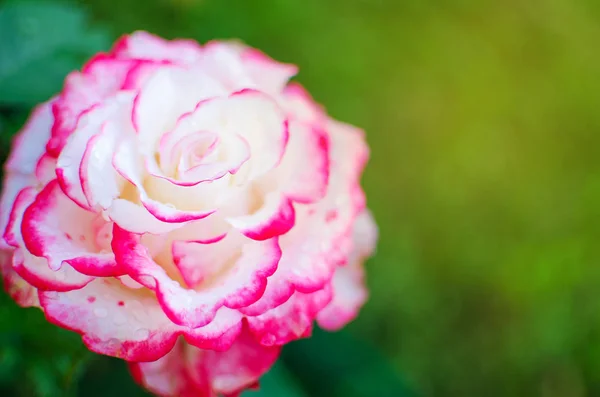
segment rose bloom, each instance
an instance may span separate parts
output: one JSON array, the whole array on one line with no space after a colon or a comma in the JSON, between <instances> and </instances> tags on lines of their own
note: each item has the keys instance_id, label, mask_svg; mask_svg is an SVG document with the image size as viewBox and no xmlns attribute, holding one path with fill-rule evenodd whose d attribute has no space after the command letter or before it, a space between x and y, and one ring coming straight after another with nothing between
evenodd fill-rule
<instances>
[{"instance_id":1,"label":"rose bloom","mask_svg":"<svg viewBox=\"0 0 600 397\"><path fill-rule=\"evenodd\" d=\"M89 350L127 360L137 382L161 396L197 396L236 395L256 383L277 358L282 344L310 335L314 320L325 329L336 330L355 317L367 294L363 282L362 263L374 248L377 233L358 180L369 155L362 130L330 119L299 84L287 82L296 72L296 66L276 62L260 52L236 43L215 41L203 46L188 40L166 41L141 31L121 39L109 53L96 55L79 71L67 76L62 93L37 107L15 141L7 163L0 212L2 271L7 292L21 305L41 308L50 322L80 334Z\"/></svg>"}]
</instances>

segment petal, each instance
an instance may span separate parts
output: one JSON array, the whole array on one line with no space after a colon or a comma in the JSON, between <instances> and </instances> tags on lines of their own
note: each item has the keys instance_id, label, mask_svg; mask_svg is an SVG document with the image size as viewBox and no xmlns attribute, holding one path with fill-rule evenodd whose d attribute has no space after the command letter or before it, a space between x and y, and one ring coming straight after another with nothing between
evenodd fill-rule
<instances>
[{"instance_id":1,"label":"petal","mask_svg":"<svg viewBox=\"0 0 600 397\"><path fill-rule=\"evenodd\" d=\"M51 109L52 104L52 100L36 107L32 112L27 122L21 131L15 137L12 144L12 150L5 164L5 170L20 173L26 175L33 175L39 160L45 152L44 144L47 142L50 136L50 131L54 120Z\"/></svg>"},{"instance_id":2,"label":"petal","mask_svg":"<svg viewBox=\"0 0 600 397\"><path fill-rule=\"evenodd\" d=\"M0 230L4 232L8 224L12 208L17 196L21 190L29 186L34 186L36 183L35 178L31 176L27 176L17 173L10 173L9 171L5 178L2 191L2 196L0 200ZM0 241L0 249L7 249L11 246L2 238Z\"/></svg>"},{"instance_id":3,"label":"petal","mask_svg":"<svg viewBox=\"0 0 600 397\"><path fill-rule=\"evenodd\" d=\"M113 247L118 263L124 267L132 278L155 292L162 307L169 318L177 324L193 328L203 327L212 321L220 307L235 308L246 306L256 301L262 294L266 286L266 280L275 270L281 254L277 239L260 242L256 242L231 234L219 242L212 244L217 249L230 248L229 241L241 241L233 252L221 252L222 255L228 255L230 259L219 276L208 281L197 290L190 290L183 287L169 276L165 270L149 256L147 248L141 244L139 236L126 232L115 225Z\"/></svg>"},{"instance_id":4,"label":"petal","mask_svg":"<svg viewBox=\"0 0 600 397\"><path fill-rule=\"evenodd\" d=\"M364 198L359 183L359 178L365 163L368 153L362 133L352 127L341 124L334 124L329 128L330 138L330 177L326 196L314 205L306 206L299 206L295 224L292 229L281 237L282 257L276 273L270 279L263 297L251 306L241 309L246 315L258 315L278 306L285 301L296 291L307 293L319 290L329 283L338 264L345 264L352 250L353 232L355 217L364 209Z\"/></svg>"},{"instance_id":5,"label":"petal","mask_svg":"<svg viewBox=\"0 0 600 397\"><path fill-rule=\"evenodd\" d=\"M98 54L87 63L81 72L73 72L67 76L63 90L60 96L53 105L53 111L56 121L52 128L52 136L47 145L48 152L55 157L59 156L69 137L76 126L81 115L94 106L100 103L117 92L123 85L130 70L136 66L137 62L117 59L107 54Z\"/></svg>"},{"instance_id":6,"label":"petal","mask_svg":"<svg viewBox=\"0 0 600 397\"><path fill-rule=\"evenodd\" d=\"M273 177L286 195L295 202L308 203L316 202L324 197L327 191L329 176L329 145L327 133L319 128L295 121L290 124L290 139L285 153L281 163Z\"/></svg>"},{"instance_id":7,"label":"petal","mask_svg":"<svg viewBox=\"0 0 600 397\"><path fill-rule=\"evenodd\" d=\"M327 305L331 299L331 289L327 287L318 291L307 294L296 292L292 295L288 301L279 306L272 309L261 315L247 318L250 330L261 344L265 346L280 346L297 339L310 336L313 322L317 313Z\"/></svg>"},{"instance_id":8,"label":"petal","mask_svg":"<svg viewBox=\"0 0 600 397\"><path fill-rule=\"evenodd\" d=\"M192 63L200 57L202 49L195 41L182 39L169 41L143 31L137 31L130 35L123 36L115 45L112 52L117 58L128 59L139 59L159 62L166 61L177 63Z\"/></svg>"},{"instance_id":9,"label":"petal","mask_svg":"<svg viewBox=\"0 0 600 397\"><path fill-rule=\"evenodd\" d=\"M230 217L226 220L235 228L248 237L260 241L270 239L288 232L294 225L295 221L295 213L294 208L290 200L278 193L274 192L267 195L263 205L254 213L250 215L235 217Z\"/></svg>"},{"instance_id":10,"label":"petal","mask_svg":"<svg viewBox=\"0 0 600 397\"><path fill-rule=\"evenodd\" d=\"M283 111L275 101L266 94L248 89L234 93L227 101L227 129L237 133L249 143L251 157L248 180L253 180L278 165L283 157L289 137L288 122Z\"/></svg>"},{"instance_id":11,"label":"petal","mask_svg":"<svg viewBox=\"0 0 600 397\"><path fill-rule=\"evenodd\" d=\"M290 78L297 74L298 70L296 65L280 63L274 60L257 49L251 48L246 48L241 54L242 59L247 70L251 77L261 90L276 96L281 93Z\"/></svg>"},{"instance_id":12,"label":"petal","mask_svg":"<svg viewBox=\"0 0 600 397\"><path fill-rule=\"evenodd\" d=\"M80 118L77 124L77 128L58 157L56 173L60 184L64 192L74 201L83 208L91 208L84 193L81 176L82 163L89 161L89 151L86 158L86 152L90 140L101 132L107 120L114 119L123 121L128 120L128 111L131 107L132 95L127 93L123 93L87 110ZM120 123L120 133L124 135L130 132L131 125Z\"/></svg>"},{"instance_id":13,"label":"petal","mask_svg":"<svg viewBox=\"0 0 600 397\"><path fill-rule=\"evenodd\" d=\"M212 80L205 75L202 70L190 69L174 66L164 66L155 73L144 86L135 99L132 117L135 128L139 135L140 149L143 153L153 153L161 136L172 129L180 116L185 113L192 111L199 102L226 93L216 81Z\"/></svg>"},{"instance_id":14,"label":"petal","mask_svg":"<svg viewBox=\"0 0 600 397\"><path fill-rule=\"evenodd\" d=\"M36 197L32 204L25 210L21 226L25 245L31 254L46 258L51 269L58 270L64 262L87 274L102 276L122 275L111 252L101 252L96 243L96 231L94 227L97 219L97 214L82 209L70 200L61 190L56 179L47 185Z\"/></svg>"},{"instance_id":15,"label":"petal","mask_svg":"<svg viewBox=\"0 0 600 397\"><path fill-rule=\"evenodd\" d=\"M144 288L129 288L114 279L96 279L80 290L65 292L40 292L40 302L49 320L57 325L82 334L84 342L89 349L95 352L132 361L152 361L164 356L173 346L179 336L183 336L189 343L209 349L228 349L240 333L241 317L230 310L219 311L212 324L195 330L175 325L165 315L152 292Z\"/></svg>"},{"instance_id":16,"label":"petal","mask_svg":"<svg viewBox=\"0 0 600 397\"><path fill-rule=\"evenodd\" d=\"M160 222L180 224L204 218L213 213L214 209L202 210L186 210L178 208L169 203L164 203L149 197L144 185L144 172L138 160L139 156L131 141L122 141L113 156L112 163L118 173L135 187L141 203L145 210ZM120 223L127 220L119 219L115 219L115 222ZM128 214L124 214L126 218Z\"/></svg>"},{"instance_id":17,"label":"petal","mask_svg":"<svg viewBox=\"0 0 600 397\"><path fill-rule=\"evenodd\" d=\"M0 252L0 267L4 288L6 292L16 303L22 307L39 307L39 303L37 290L17 274L12 267L12 252L5 250Z\"/></svg>"},{"instance_id":18,"label":"petal","mask_svg":"<svg viewBox=\"0 0 600 397\"><path fill-rule=\"evenodd\" d=\"M50 268L47 260L33 255L26 250L24 246L23 236L21 234L23 216L26 210L34 200L36 196L36 192L34 188L26 188L17 195L4 237L7 243L16 248L12 256L12 266L19 276L36 288L46 290L64 291L81 288L91 281L92 277L83 275L74 270L70 265L66 264L62 265L59 270L53 270Z\"/></svg>"},{"instance_id":19,"label":"petal","mask_svg":"<svg viewBox=\"0 0 600 397\"><path fill-rule=\"evenodd\" d=\"M224 352L207 351L198 349L184 343L179 343L168 355L153 363L131 363L130 367L137 382L152 392L162 396L177 397L188 397L197 396L214 397L220 395L233 396L250 387L255 385L259 378L275 363L280 351L278 347L264 347L254 341L249 333L245 330L230 349Z\"/></svg>"},{"instance_id":20,"label":"petal","mask_svg":"<svg viewBox=\"0 0 600 397\"><path fill-rule=\"evenodd\" d=\"M286 86L283 92L285 100L284 101L284 107L288 112L288 116L298 121L312 125L320 125L327 121L327 115L321 105L317 104L303 86L296 82L292 82Z\"/></svg>"},{"instance_id":21,"label":"petal","mask_svg":"<svg viewBox=\"0 0 600 397\"><path fill-rule=\"evenodd\" d=\"M362 265L363 261L373 253L377 238L377 228L370 212L366 209L356 219L353 230L353 251L349 258L349 262L337 268L332 282L333 292L333 300L318 315L317 319L320 326L329 330L338 330L355 318L359 310L366 300L368 294L364 284L364 271Z\"/></svg>"},{"instance_id":22,"label":"petal","mask_svg":"<svg viewBox=\"0 0 600 397\"><path fill-rule=\"evenodd\" d=\"M364 272L360 262L340 267L337 269L332 281L333 293L334 298L324 309L320 311L317 317L318 323L323 329L334 331L340 329L357 316L359 310L367 299L367 291L363 283Z\"/></svg>"},{"instance_id":23,"label":"petal","mask_svg":"<svg viewBox=\"0 0 600 397\"><path fill-rule=\"evenodd\" d=\"M128 360L147 361L155 360L165 355L173 346L177 338L152 295L138 290L129 290L116 281L105 279L97 279L81 289L68 292L39 292L40 303L49 321L60 326L82 334L84 342L89 349L95 352Z\"/></svg>"},{"instance_id":24,"label":"petal","mask_svg":"<svg viewBox=\"0 0 600 397\"><path fill-rule=\"evenodd\" d=\"M124 181L117 173L112 165L112 155L116 148L119 135L123 134L122 126L112 122L107 122L102 125L100 132L89 139L86 145L80 165L79 170L79 176L83 192L89 206L94 207L98 205L104 209L108 208L111 204L119 195L124 185Z\"/></svg>"}]
</instances>

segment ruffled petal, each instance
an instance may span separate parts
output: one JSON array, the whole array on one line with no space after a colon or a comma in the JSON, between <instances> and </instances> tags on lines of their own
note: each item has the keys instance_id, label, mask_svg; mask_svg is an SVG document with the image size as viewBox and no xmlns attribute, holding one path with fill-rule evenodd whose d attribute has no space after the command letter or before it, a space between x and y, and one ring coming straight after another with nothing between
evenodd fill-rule
<instances>
[{"instance_id":1,"label":"ruffled petal","mask_svg":"<svg viewBox=\"0 0 600 397\"><path fill-rule=\"evenodd\" d=\"M252 48L245 48L241 53L241 57L248 74L261 90L273 95L277 95L281 93L289 80L298 73L298 68L296 65L277 62L259 50Z\"/></svg>"},{"instance_id":2,"label":"ruffled petal","mask_svg":"<svg viewBox=\"0 0 600 397\"><path fill-rule=\"evenodd\" d=\"M297 339L310 336L312 332L313 321L318 312L326 306L331 300L331 290L327 285L324 288L315 292L307 294L296 292L292 295L288 301L260 315L246 317L251 331L260 344L267 346L280 346Z\"/></svg>"},{"instance_id":3,"label":"ruffled petal","mask_svg":"<svg viewBox=\"0 0 600 397\"><path fill-rule=\"evenodd\" d=\"M357 218L354 224L353 235L353 251L349 258L348 263L338 267L332 280L333 294L333 300L317 315L317 321L322 328L329 330L338 330L355 318L359 310L366 300L368 294L364 282L364 270L362 265L363 261L373 253L377 237L377 228L370 212L365 209Z\"/></svg>"},{"instance_id":4,"label":"ruffled petal","mask_svg":"<svg viewBox=\"0 0 600 397\"><path fill-rule=\"evenodd\" d=\"M58 325L82 334L85 345L92 351L132 361L152 361L164 356L173 346L179 336L183 336L188 342L203 348L219 350L227 350L239 334L241 327L241 316L230 310L219 311L212 324L195 330L173 324L166 316L159 305L153 293L145 288L129 288L113 279L96 279L81 289L67 292L40 292L40 302L49 320Z\"/></svg>"},{"instance_id":5,"label":"ruffled petal","mask_svg":"<svg viewBox=\"0 0 600 397\"><path fill-rule=\"evenodd\" d=\"M263 204L257 211L250 215L235 217L228 217L227 220L233 227L249 238L260 241L267 240L286 233L294 226L295 220L295 211L291 201L283 195L277 192L273 192L266 196Z\"/></svg>"},{"instance_id":6,"label":"ruffled petal","mask_svg":"<svg viewBox=\"0 0 600 397\"><path fill-rule=\"evenodd\" d=\"M197 349L182 342L177 344L171 352L160 360L150 363L131 363L130 368L136 381L141 385L156 394L166 397L199 397L236 396L244 390L255 385L260 377L274 364L281 350L277 347L265 347L255 342L246 330L239 337L229 350L222 352L210 351Z\"/></svg>"},{"instance_id":7,"label":"ruffled petal","mask_svg":"<svg viewBox=\"0 0 600 397\"><path fill-rule=\"evenodd\" d=\"M73 72L67 76L61 96L53 103L52 110L56 121L52 127L52 135L46 146L47 151L54 157L58 157L76 126L80 117L91 108L117 92L123 85L130 70L136 66L136 62L125 60L118 60L107 54L98 54L85 65L81 72Z\"/></svg>"},{"instance_id":8,"label":"ruffled petal","mask_svg":"<svg viewBox=\"0 0 600 397\"><path fill-rule=\"evenodd\" d=\"M25 243L21 233L24 214L35 198L37 191L33 188L26 188L19 193L16 198L7 227L4 238L8 244L15 248L12 257L12 266L19 276L36 288L45 290L62 291L66 291L81 288L90 282L93 278L79 273L72 268L69 264L64 264L55 270L51 269L47 260L33 255L25 249Z\"/></svg>"},{"instance_id":9,"label":"ruffled petal","mask_svg":"<svg viewBox=\"0 0 600 397\"><path fill-rule=\"evenodd\" d=\"M64 261L85 274L99 276L114 276L123 274L117 265L113 255L110 251L102 250L97 244L96 237L98 214L82 209L72 202L61 190L56 179L47 185L37 196L33 202L24 212L21 227L26 248L33 255L46 258L52 270L59 270Z\"/></svg>"},{"instance_id":10,"label":"ruffled petal","mask_svg":"<svg viewBox=\"0 0 600 397\"><path fill-rule=\"evenodd\" d=\"M96 142L95 139L104 139L94 137L101 134L107 120L114 119L125 121L133 99L132 94L124 93L89 109L83 114L77 124L77 128L58 157L56 173L62 189L70 198L80 206L87 209L91 207L84 192L82 177L88 178L87 169L89 168L90 158ZM126 135L130 133L131 125L125 122L120 124L120 134ZM98 164L98 168L105 168L102 164L103 159L94 158L92 164ZM91 185L88 180L86 186L89 196ZM109 187L113 186L114 182L108 179Z\"/></svg>"},{"instance_id":11,"label":"ruffled petal","mask_svg":"<svg viewBox=\"0 0 600 397\"><path fill-rule=\"evenodd\" d=\"M51 110L53 99L34 108L26 124L13 140L12 149L4 168L6 172L14 172L26 175L34 175L37 164L39 160L45 152L44 144L49 138L54 118ZM36 145L37 142L41 143Z\"/></svg>"},{"instance_id":12,"label":"ruffled petal","mask_svg":"<svg viewBox=\"0 0 600 397\"><path fill-rule=\"evenodd\" d=\"M209 280L197 290L188 290L177 282L149 255L148 250L141 242L140 237L124 231L115 225L113 247L118 263L124 267L133 279L150 289L155 291L162 308L170 319L177 324L193 328L202 327L214 320L217 310L222 307L233 308L244 307L256 301L262 295L267 283L266 279L276 270L281 254L277 238L259 243L230 234L224 239L211 245L228 259L218 277ZM228 252L222 248L230 248L231 241L235 242L236 249Z\"/></svg>"},{"instance_id":13,"label":"ruffled petal","mask_svg":"<svg viewBox=\"0 0 600 397\"><path fill-rule=\"evenodd\" d=\"M16 273L12 267L12 252L5 250L0 252L0 270L2 274L3 285L6 292L17 304L23 307L39 307L39 303L37 289L28 283Z\"/></svg>"},{"instance_id":14,"label":"ruffled petal","mask_svg":"<svg viewBox=\"0 0 600 397\"><path fill-rule=\"evenodd\" d=\"M119 59L138 59L157 62L190 63L194 62L201 56L202 52L201 48L195 41L183 39L169 41L143 31L138 31L129 35L123 36L115 45L111 53Z\"/></svg>"}]
</instances>

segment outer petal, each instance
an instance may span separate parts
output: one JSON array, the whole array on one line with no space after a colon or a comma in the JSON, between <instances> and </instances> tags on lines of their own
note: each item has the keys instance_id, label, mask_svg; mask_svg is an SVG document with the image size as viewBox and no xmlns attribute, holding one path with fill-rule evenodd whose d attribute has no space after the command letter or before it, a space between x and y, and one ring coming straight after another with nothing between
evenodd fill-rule
<instances>
[{"instance_id":1,"label":"outer petal","mask_svg":"<svg viewBox=\"0 0 600 397\"><path fill-rule=\"evenodd\" d=\"M267 346L280 346L297 339L310 336L313 322L317 313L327 305L331 299L331 289L327 286L319 291L307 294L297 292L286 302L258 316L252 317L247 317L248 324L253 334L262 345Z\"/></svg>"},{"instance_id":2,"label":"outer petal","mask_svg":"<svg viewBox=\"0 0 600 397\"><path fill-rule=\"evenodd\" d=\"M195 41L182 39L169 41L143 31L138 31L129 35L123 36L115 45L112 52L117 58L124 59L139 59L160 62L164 61L169 62L186 64L191 63L198 59L201 55L201 48Z\"/></svg>"},{"instance_id":3,"label":"outer petal","mask_svg":"<svg viewBox=\"0 0 600 397\"><path fill-rule=\"evenodd\" d=\"M235 236L231 236L213 245L229 247L226 240L235 239L242 243L229 253L221 251L221 255L227 255L229 260L219 276L204 285L197 291L185 289L168 275L164 268L158 265L149 255L148 250L141 242L139 236L126 232L115 225L113 247L118 263L123 266L134 280L156 292L158 300L168 317L177 324L193 328L201 327L212 322L220 307L235 308L246 306L256 301L262 294L266 286L266 278L274 273L281 254L277 239L261 242L244 239L237 240Z\"/></svg>"},{"instance_id":4,"label":"outer petal","mask_svg":"<svg viewBox=\"0 0 600 397\"><path fill-rule=\"evenodd\" d=\"M81 288L91 281L91 277L85 276L77 272L69 265L65 264L57 271L50 269L47 259L34 256L27 251L24 246L23 236L21 234L21 225L25 210L34 200L36 193L35 188L26 188L17 195L4 237L7 243L16 248L12 257L12 267L20 276L37 289L63 291Z\"/></svg>"},{"instance_id":5,"label":"outer petal","mask_svg":"<svg viewBox=\"0 0 600 397\"><path fill-rule=\"evenodd\" d=\"M81 72L73 72L67 76L63 91L58 99L53 105L53 111L56 121L52 128L52 135L46 147L51 156L58 157L68 138L76 126L80 116L93 106L98 104L118 91L123 85L131 69L136 67L138 62L122 60L118 60L111 56L103 54L99 54L93 58L86 64Z\"/></svg>"},{"instance_id":6,"label":"outer petal","mask_svg":"<svg viewBox=\"0 0 600 397\"><path fill-rule=\"evenodd\" d=\"M261 90L271 94L278 94L282 92L286 84L290 78L297 74L298 70L297 65L279 63L257 49L251 48L247 48L242 51L241 55L244 65L247 69L249 74Z\"/></svg>"},{"instance_id":7,"label":"outer petal","mask_svg":"<svg viewBox=\"0 0 600 397\"><path fill-rule=\"evenodd\" d=\"M25 188L36 184L36 180L33 176L16 173L8 173L5 178L2 188L2 196L0 200L0 231L5 232L9 220L12 207L19 192ZM10 247L2 237L0 240L0 249L9 249Z\"/></svg>"},{"instance_id":8,"label":"outer petal","mask_svg":"<svg viewBox=\"0 0 600 397\"><path fill-rule=\"evenodd\" d=\"M51 110L52 100L36 107L32 112L27 122L19 134L13 139L12 150L5 165L6 172L17 172L26 175L33 175L39 160L45 152L44 144L50 136L50 132L54 119Z\"/></svg>"},{"instance_id":9,"label":"outer petal","mask_svg":"<svg viewBox=\"0 0 600 397\"><path fill-rule=\"evenodd\" d=\"M166 354L175 343L177 335L168 328L161 311L152 295L127 289L115 281L97 279L84 288L69 292L40 292L39 299L48 319L59 326L75 331L83 335L83 341L89 349L95 352L129 360L144 361L155 360Z\"/></svg>"},{"instance_id":10,"label":"outer petal","mask_svg":"<svg viewBox=\"0 0 600 397\"><path fill-rule=\"evenodd\" d=\"M231 396L236 395L246 389L255 385L260 377L273 365L279 354L279 347L264 347L254 341L246 330L240 336L233 346L225 352L205 351L195 348L184 343L179 343L168 355L153 363L130 363L130 368L137 382L152 392L165 397L216 397L220 395Z\"/></svg>"},{"instance_id":11,"label":"outer petal","mask_svg":"<svg viewBox=\"0 0 600 397\"><path fill-rule=\"evenodd\" d=\"M114 259L114 255L109 252L100 252L100 247L97 246L96 226L98 217L95 213L84 210L73 203L61 190L55 179L43 189L24 213L21 225L25 245L31 254L46 258L51 269L56 270L60 269L62 263L66 262L77 269L91 275L104 276L114 276L123 274L119 269Z\"/></svg>"},{"instance_id":12,"label":"outer petal","mask_svg":"<svg viewBox=\"0 0 600 397\"><path fill-rule=\"evenodd\" d=\"M320 326L329 330L336 330L341 328L355 317L367 298L367 291L364 284L364 271L361 263L374 252L377 235L377 228L370 213L365 210L358 217L354 225L353 238L354 249L348 263L338 268L333 279L333 301L319 313L317 319Z\"/></svg>"},{"instance_id":13,"label":"outer petal","mask_svg":"<svg viewBox=\"0 0 600 397\"><path fill-rule=\"evenodd\" d=\"M239 333L241 322L240 316L230 311L219 312L212 325L195 330L175 325L167 318L151 292L144 288L130 289L113 279L96 279L82 289L63 293L47 292L40 292L40 302L49 320L58 325L82 334L84 342L89 349L95 352L133 361L149 361L156 360L165 355L173 346L179 335L184 337L189 343L209 349L228 349Z\"/></svg>"},{"instance_id":14,"label":"outer petal","mask_svg":"<svg viewBox=\"0 0 600 397\"><path fill-rule=\"evenodd\" d=\"M39 306L37 290L17 274L12 267L12 253L8 251L0 251L0 271L2 274L4 288L8 295L19 305L23 307L35 307Z\"/></svg>"},{"instance_id":15,"label":"outer petal","mask_svg":"<svg viewBox=\"0 0 600 397\"><path fill-rule=\"evenodd\" d=\"M328 129L330 146L330 175L326 196L314 205L299 207L295 225L289 232L281 237L282 257L277 271L270 279L262 299L242 310L246 315L258 315L283 303L296 291L307 293L317 291L330 281L338 264L346 263L352 248L352 233L355 217L364 209L364 197L359 181L368 153L362 134L352 127L333 122Z\"/></svg>"}]
</instances>

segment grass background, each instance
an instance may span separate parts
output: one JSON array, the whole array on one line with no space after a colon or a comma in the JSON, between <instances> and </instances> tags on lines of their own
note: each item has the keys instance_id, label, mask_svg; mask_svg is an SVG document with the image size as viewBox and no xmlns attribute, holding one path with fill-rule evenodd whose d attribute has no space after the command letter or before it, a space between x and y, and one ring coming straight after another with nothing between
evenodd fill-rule
<instances>
[{"instance_id":1,"label":"grass background","mask_svg":"<svg viewBox=\"0 0 600 397\"><path fill-rule=\"evenodd\" d=\"M424 396L528 396L561 397L600 396L600 101L600 1L588 0L83 0L58 2L82 11L77 40L59 45L55 51L36 55L11 75L0 72L0 118L4 154L10 138L31 105L58 90L65 72L80 65L84 57L121 35L141 28L169 38L190 37L203 42L215 38L239 38L278 59L300 65L298 78L334 117L364 127L373 153L363 181L369 202L379 223L381 238L377 255L367 264L371 298L358 319L340 334L317 333L315 338L286 347L283 362L267 380L273 396L382 396L412 392ZM87 395L111 384L117 396L137 393L120 363L101 358L77 360L81 345L68 332L50 331L36 313L17 309L3 298L0 376L7 388L26 395L67 395L63 383L80 385L78 393ZM0 3L33 3L21 25L28 45L44 43L49 30L66 28L41 5L23 0ZM0 17L0 67L14 60L16 35ZM65 344L65 371L61 370L55 349L42 354L40 340L55 340L51 345ZM23 376L33 380L26 389L15 386Z\"/></svg>"}]
</instances>

